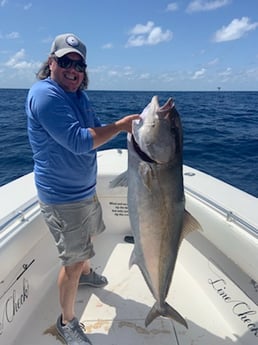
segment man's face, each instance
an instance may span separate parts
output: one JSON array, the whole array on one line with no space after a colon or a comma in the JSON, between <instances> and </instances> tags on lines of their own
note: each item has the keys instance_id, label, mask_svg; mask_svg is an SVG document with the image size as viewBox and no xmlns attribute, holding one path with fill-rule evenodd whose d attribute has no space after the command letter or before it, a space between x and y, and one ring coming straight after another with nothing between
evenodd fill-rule
<instances>
[{"instance_id":1,"label":"man's face","mask_svg":"<svg viewBox=\"0 0 258 345\"><path fill-rule=\"evenodd\" d=\"M83 72L79 72L74 68L76 67L72 66L68 68L63 68L59 66L57 60L53 57L49 58L49 67L51 72L50 77L60 85L65 91L72 92L76 92L79 88L84 78L85 73L85 69ZM65 55L65 57L69 58L70 60L77 61L82 61L82 57L78 54L73 52Z\"/></svg>"}]
</instances>

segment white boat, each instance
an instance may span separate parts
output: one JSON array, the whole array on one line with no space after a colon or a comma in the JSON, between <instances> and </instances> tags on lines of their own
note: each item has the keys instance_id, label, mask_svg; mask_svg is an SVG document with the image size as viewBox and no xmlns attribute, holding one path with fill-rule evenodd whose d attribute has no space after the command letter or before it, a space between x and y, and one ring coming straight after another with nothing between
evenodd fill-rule
<instances>
[{"instance_id":1,"label":"white boat","mask_svg":"<svg viewBox=\"0 0 258 345\"><path fill-rule=\"evenodd\" d=\"M157 318L146 328L144 324L145 318L154 301L137 266L129 269L128 264L133 245L124 240L125 236L131 236L127 205L127 189L122 187L111 189L108 183L127 168L127 150L112 150L98 152L98 195L102 204L107 230L95 240L96 257L91 261L94 268L108 277L109 283L104 289L79 287L76 303L76 314L85 327L93 344L118 345L158 345L178 344L183 345L258 344L258 199L223 182L190 167L184 165L184 180L187 210L202 224L203 231L189 234L182 242L167 301L186 319L189 329L185 328L176 322L162 317ZM2 263L0 273L0 345L55 345L62 344L55 329L55 323L60 311L56 281L60 265L54 243L40 213L32 173L0 187L0 258Z\"/></svg>"}]
</instances>

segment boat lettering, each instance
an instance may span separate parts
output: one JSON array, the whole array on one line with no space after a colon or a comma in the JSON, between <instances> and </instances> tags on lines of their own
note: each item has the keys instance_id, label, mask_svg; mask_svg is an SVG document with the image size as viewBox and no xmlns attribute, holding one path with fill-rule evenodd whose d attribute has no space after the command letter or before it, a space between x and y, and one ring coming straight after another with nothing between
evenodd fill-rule
<instances>
[{"instance_id":1,"label":"boat lettering","mask_svg":"<svg viewBox=\"0 0 258 345\"><path fill-rule=\"evenodd\" d=\"M22 291L17 292L19 291L17 289L13 289L10 295L8 296L3 304L3 309L0 315L1 315L0 328L0 335L4 332L5 324L8 323L12 323L16 315L20 310L29 297L29 281L24 278L23 281L22 287Z\"/></svg>"},{"instance_id":2,"label":"boat lettering","mask_svg":"<svg viewBox=\"0 0 258 345\"><path fill-rule=\"evenodd\" d=\"M112 208L111 211L115 216L123 217L124 216L128 216L128 207L127 203L123 202L112 202L113 201L109 202L109 204L111 207Z\"/></svg>"},{"instance_id":3,"label":"boat lettering","mask_svg":"<svg viewBox=\"0 0 258 345\"><path fill-rule=\"evenodd\" d=\"M208 282L213 288L217 293L224 301L226 303L232 304L232 310L233 314L237 316L247 327L252 333L255 337L258 337L258 324L253 321L254 317L256 320L257 316L257 311L253 310L248 303L244 301L238 300L232 298L227 291L227 284L225 280L221 278L222 279L215 279L217 280L209 279L208 278Z\"/></svg>"}]
</instances>

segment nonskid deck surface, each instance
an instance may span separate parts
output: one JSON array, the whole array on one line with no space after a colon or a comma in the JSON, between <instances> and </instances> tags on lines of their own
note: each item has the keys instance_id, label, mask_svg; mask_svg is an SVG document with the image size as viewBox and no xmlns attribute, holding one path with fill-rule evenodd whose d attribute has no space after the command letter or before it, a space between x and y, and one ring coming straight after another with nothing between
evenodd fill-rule
<instances>
[{"instance_id":1,"label":"nonskid deck surface","mask_svg":"<svg viewBox=\"0 0 258 345\"><path fill-rule=\"evenodd\" d=\"M224 320L205 295L200 298L198 283L184 269L180 263L176 267L174 279L167 301L185 317L189 327L188 331L178 323L160 317L155 320L146 328L144 324L145 318L154 302L138 268L134 265L129 271L128 264L133 245L125 243L122 235L102 235L95 244L96 252L96 257L92 260L92 264L95 269L107 276L109 283L104 289L100 289L85 287L79 287L76 303L76 314L85 327L88 335L93 344L118 345L139 345L143 344L154 345L178 344L183 345L199 344L204 345L222 345L233 344L232 336ZM27 326L18 334L15 343L22 345L55 345L63 343L57 335L55 322L59 312L58 297L56 283L56 277L52 276L53 282L35 313L29 318Z\"/></svg>"}]
</instances>

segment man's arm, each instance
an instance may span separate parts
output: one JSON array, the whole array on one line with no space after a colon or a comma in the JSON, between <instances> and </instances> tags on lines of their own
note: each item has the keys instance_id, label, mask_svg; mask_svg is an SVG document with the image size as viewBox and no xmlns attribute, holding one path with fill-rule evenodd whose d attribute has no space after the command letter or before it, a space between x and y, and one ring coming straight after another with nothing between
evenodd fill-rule
<instances>
[{"instance_id":1,"label":"man's arm","mask_svg":"<svg viewBox=\"0 0 258 345\"><path fill-rule=\"evenodd\" d=\"M90 133L91 132L93 139L93 147L94 149L102 145L107 142L112 138L122 131L131 132L132 130L132 121L140 118L138 114L133 114L135 115L129 115L111 124L103 126L104 127L89 128Z\"/></svg>"}]
</instances>

